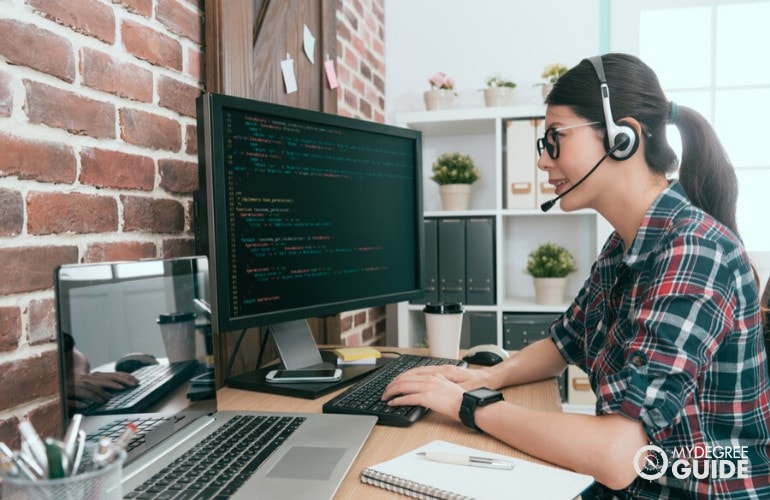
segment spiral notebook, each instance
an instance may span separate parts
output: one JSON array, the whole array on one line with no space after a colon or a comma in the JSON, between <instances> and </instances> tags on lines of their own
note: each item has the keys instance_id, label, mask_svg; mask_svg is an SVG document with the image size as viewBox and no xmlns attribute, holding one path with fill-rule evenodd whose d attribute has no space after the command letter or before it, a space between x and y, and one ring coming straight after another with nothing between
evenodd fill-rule
<instances>
[{"instance_id":1,"label":"spiral notebook","mask_svg":"<svg viewBox=\"0 0 770 500\"><path fill-rule=\"evenodd\" d=\"M435 441L391 460L364 469L361 474L361 481L393 492L416 498L431 499L490 499L517 498L553 500L575 498L595 482L592 477L586 475L471 448L443 441ZM499 470L434 462L419 456L420 452L454 453L463 455L502 459L514 463L513 470Z\"/></svg>"}]
</instances>

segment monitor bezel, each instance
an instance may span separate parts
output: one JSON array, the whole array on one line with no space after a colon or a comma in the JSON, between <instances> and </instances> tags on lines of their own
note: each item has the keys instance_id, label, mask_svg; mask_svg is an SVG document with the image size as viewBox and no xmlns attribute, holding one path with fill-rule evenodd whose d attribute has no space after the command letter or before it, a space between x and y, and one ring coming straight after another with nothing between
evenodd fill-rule
<instances>
[{"instance_id":1,"label":"monitor bezel","mask_svg":"<svg viewBox=\"0 0 770 500\"><path fill-rule=\"evenodd\" d=\"M196 251L209 257L209 276L211 284L211 314L214 333L229 332L294 320L334 315L342 312L422 298L424 293L424 244L422 170L422 135L420 131L385 124L215 93L204 93L197 100L198 120L199 174L200 184L195 200L196 222ZM388 135L413 141L415 177L413 199L415 210L414 230L416 274L415 288L339 301L236 317L231 316L231 300L229 292L229 277L230 259L227 250L225 172L216 166L222 164L224 155L223 130L216 125L222 122L223 109L231 108L283 119L298 120L336 127Z\"/></svg>"}]
</instances>

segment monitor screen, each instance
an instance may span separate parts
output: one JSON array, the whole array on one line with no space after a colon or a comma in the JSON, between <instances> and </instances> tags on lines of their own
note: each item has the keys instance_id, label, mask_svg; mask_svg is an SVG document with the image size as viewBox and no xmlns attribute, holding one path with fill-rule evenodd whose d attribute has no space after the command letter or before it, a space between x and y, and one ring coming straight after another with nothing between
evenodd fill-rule
<instances>
[{"instance_id":1,"label":"monitor screen","mask_svg":"<svg viewBox=\"0 0 770 500\"><path fill-rule=\"evenodd\" d=\"M198 129L200 168L200 188L196 196L196 241L198 252L209 256L212 293L211 305L214 330L220 332L332 314L355 309L419 298L422 294L422 253L421 134L417 131L323 113L218 94L207 93L198 99Z\"/></svg>"}]
</instances>

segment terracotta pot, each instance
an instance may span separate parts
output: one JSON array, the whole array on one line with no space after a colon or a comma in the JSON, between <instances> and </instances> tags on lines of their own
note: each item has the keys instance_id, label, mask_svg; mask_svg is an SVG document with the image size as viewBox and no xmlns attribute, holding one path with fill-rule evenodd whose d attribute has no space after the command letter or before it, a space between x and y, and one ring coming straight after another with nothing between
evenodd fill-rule
<instances>
[{"instance_id":1,"label":"terracotta pot","mask_svg":"<svg viewBox=\"0 0 770 500\"><path fill-rule=\"evenodd\" d=\"M564 303L565 290L566 286L566 278L533 278L535 289L536 303L540 305L559 305Z\"/></svg>"},{"instance_id":2,"label":"terracotta pot","mask_svg":"<svg viewBox=\"0 0 770 500\"><path fill-rule=\"evenodd\" d=\"M508 106L512 106L514 103L514 88L506 87L495 87L493 88L488 88L484 89L484 96L486 107Z\"/></svg>"},{"instance_id":3,"label":"terracotta pot","mask_svg":"<svg viewBox=\"0 0 770 500\"><path fill-rule=\"evenodd\" d=\"M471 188L471 184L445 184L439 186L439 188L443 210L467 210L469 206Z\"/></svg>"},{"instance_id":4,"label":"terracotta pot","mask_svg":"<svg viewBox=\"0 0 770 500\"><path fill-rule=\"evenodd\" d=\"M453 108L454 95L454 91L446 89L432 89L424 93L424 100L426 109L430 111L435 110L444 110Z\"/></svg>"}]
</instances>

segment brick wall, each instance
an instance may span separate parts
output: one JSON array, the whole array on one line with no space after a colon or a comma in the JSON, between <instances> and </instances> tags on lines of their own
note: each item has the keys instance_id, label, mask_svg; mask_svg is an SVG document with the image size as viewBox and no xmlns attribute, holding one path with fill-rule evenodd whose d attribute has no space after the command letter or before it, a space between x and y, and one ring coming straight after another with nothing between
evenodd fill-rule
<instances>
[{"instance_id":1,"label":"brick wall","mask_svg":"<svg viewBox=\"0 0 770 500\"><path fill-rule=\"evenodd\" d=\"M194 101L203 85L203 0L0 0L0 381L0 440L18 447L17 420L28 416L42 434L55 432L58 420L54 298L52 288L53 269L63 263L182 256L194 252L190 220L191 194L197 187L197 158ZM338 17L340 114L384 121L383 0L340 0ZM340 320L350 330L342 335L354 343L368 342L383 330L384 308L350 312Z\"/></svg>"}]
</instances>

